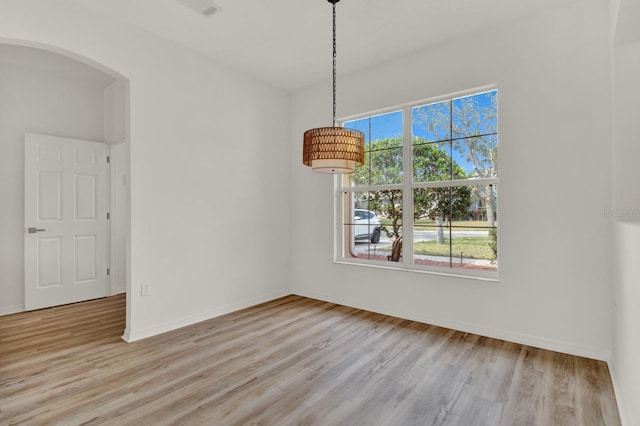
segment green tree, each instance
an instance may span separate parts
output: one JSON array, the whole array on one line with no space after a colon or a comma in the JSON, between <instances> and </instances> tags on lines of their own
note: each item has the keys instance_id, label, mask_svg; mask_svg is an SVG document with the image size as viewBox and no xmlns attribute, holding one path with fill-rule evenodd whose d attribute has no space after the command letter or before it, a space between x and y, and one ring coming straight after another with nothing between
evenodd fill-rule
<instances>
[{"instance_id":1,"label":"green tree","mask_svg":"<svg viewBox=\"0 0 640 426\"><path fill-rule=\"evenodd\" d=\"M402 139L399 137L391 138L379 139L369 142L364 165L356 169L351 178L353 184L358 185L402 184L403 169L402 154Z\"/></svg>"},{"instance_id":2,"label":"green tree","mask_svg":"<svg viewBox=\"0 0 640 426\"><path fill-rule=\"evenodd\" d=\"M471 203L471 188L463 186L436 188L418 188L414 190L414 219L427 217L436 222L437 244L444 244L444 230L443 225L446 220L452 221L464 218L468 213L468 209ZM415 182L436 181L462 179L466 177L464 169L457 164L438 144L425 142L423 138L413 138L413 177Z\"/></svg>"},{"instance_id":3,"label":"green tree","mask_svg":"<svg viewBox=\"0 0 640 426\"><path fill-rule=\"evenodd\" d=\"M383 185L402 183L403 170L402 155L402 138L389 138L370 141L364 165L356 170L350 178L355 185ZM444 243L443 223L445 219L454 220L464 216L471 202L471 190L467 187L453 187L449 188L420 188L414 190L414 219L428 217L436 221L438 228L438 243ZM453 174L454 178L464 178L464 170L443 150L435 144L427 143L424 139L414 138L413 164L412 164L414 179L418 181L449 180ZM383 226L382 230L396 242L401 235L402 217L402 189L386 189L362 193L361 207L365 207L387 217L391 222L390 227Z\"/></svg>"},{"instance_id":4,"label":"green tree","mask_svg":"<svg viewBox=\"0 0 640 426\"><path fill-rule=\"evenodd\" d=\"M365 164L354 171L350 178L355 185L363 185L368 186L373 185L396 184L402 183L403 170L402 153L402 141L400 137L374 140L369 142L367 154L365 156ZM402 191L397 189L366 192L362 196L362 207L376 212L391 220L391 227L382 226L381 230L390 238L395 240L401 236L402 212Z\"/></svg>"},{"instance_id":5,"label":"green tree","mask_svg":"<svg viewBox=\"0 0 640 426\"><path fill-rule=\"evenodd\" d=\"M416 124L423 126L435 140L442 140L453 139L452 148L460 154L474 168L468 173L468 177L485 178L498 176L497 110L497 91L485 93L456 99L449 101L428 105L419 109L415 119ZM473 186L473 197L481 201L487 215L488 224L491 230L495 225L497 191L495 185L488 184Z\"/></svg>"}]
</instances>

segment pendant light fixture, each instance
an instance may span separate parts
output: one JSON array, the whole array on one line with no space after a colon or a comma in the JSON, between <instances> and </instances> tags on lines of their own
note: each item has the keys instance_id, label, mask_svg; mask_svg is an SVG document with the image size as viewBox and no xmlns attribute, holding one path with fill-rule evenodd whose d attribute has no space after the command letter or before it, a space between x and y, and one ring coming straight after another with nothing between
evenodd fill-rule
<instances>
[{"instance_id":1,"label":"pendant light fixture","mask_svg":"<svg viewBox=\"0 0 640 426\"><path fill-rule=\"evenodd\" d=\"M303 164L311 167L314 172L333 174L352 173L356 168L364 163L364 134L360 131L336 126L336 4L339 0L328 0L333 6L333 127L324 127L307 130L304 134L303 155Z\"/></svg>"}]
</instances>

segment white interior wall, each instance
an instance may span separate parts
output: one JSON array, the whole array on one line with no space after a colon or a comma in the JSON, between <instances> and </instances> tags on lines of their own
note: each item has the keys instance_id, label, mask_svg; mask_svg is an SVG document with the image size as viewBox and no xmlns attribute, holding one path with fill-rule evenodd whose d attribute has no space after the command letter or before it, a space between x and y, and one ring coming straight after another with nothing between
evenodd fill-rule
<instances>
[{"instance_id":1,"label":"white interior wall","mask_svg":"<svg viewBox=\"0 0 640 426\"><path fill-rule=\"evenodd\" d=\"M636 41L616 47L614 51L615 76L614 81L614 115L615 119L613 191L615 196L615 202L610 217L615 236L614 275L614 335L613 350L610 366L621 416L625 425L640 425L640 406L635 402L640 401L640 305L640 240L640 192L637 162L640 157L640 105L637 101L640 97L640 38Z\"/></svg>"},{"instance_id":2,"label":"white interior wall","mask_svg":"<svg viewBox=\"0 0 640 426\"><path fill-rule=\"evenodd\" d=\"M104 140L108 143L112 144L126 142L128 135L128 120L127 116L129 111L128 102L128 82L124 79L120 79L115 82L104 89Z\"/></svg>"},{"instance_id":3,"label":"white interior wall","mask_svg":"<svg viewBox=\"0 0 640 426\"><path fill-rule=\"evenodd\" d=\"M20 311L24 309L24 138L24 132L40 133L87 140L102 141L104 129L103 114L103 84L80 80L61 74L57 74L17 65L8 60L3 61L3 49L0 53L0 239L0 314Z\"/></svg>"},{"instance_id":4,"label":"white interior wall","mask_svg":"<svg viewBox=\"0 0 640 426\"><path fill-rule=\"evenodd\" d=\"M339 78L338 116L346 116L494 83L499 87L500 175L500 280L496 283L409 272L403 272L332 263L333 232L333 179L315 174L301 164L301 143L293 143L293 211L305 213L293 216L292 285L295 293L438 325L600 359L608 359L611 345L610 236L609 222L600 212L611 205L611 90L609 12L607 2L594 0L579 2L449 42L410 57L364 72ZM326 125L330 119L330 86L326 84L297 92L294 96L292 138L298 142L305 129Z\"/></svg>"},{"instance_id":5,"label":"white interior wall","mask_svg":"<svg viewBox=\"0 0 640 426\"><path fill-rule=\"evenodd\" d=\"M614 88L615 126L613 190L616 210L614 215L640 219L640 190L638 186L640 179L637 161L640 157L640 106L638 100L640 93L640 41L616 47L614 51L614 65L615 69Z\"/></svg>"},{"instance_id":6,"label":"white interior wall","mask_svg":"<svg viewBox=\"0 0 640 426\"><path fill-rule=\"evenodd\" d=\"M132 329L128 330L127 339L134 340L288 294L289 211L282 206L289 206L289 97L283 93L219 67L203 57L171 45L155 46L155 38L152 46L144 51L153 52L140 65L142 78L131 77L131 273ZM140 297L142 285L149 286L150 296Z\"/></svg>"},{"instance_id":7,"label":"white interior wall","mask_svg":"<svg viewBox=\"0 0 640 426\"><path fill-rule=\"evenodd\" d=\"M615 386L616 396L623 425L636 425L640 423L640 408L637 403L640 399L640 337L638 333L638 324L640 324L640 308L638 304L640 297L640 265L638 261L640 257L640 221L619 220L615 224L615 281L615 327L613 352L610 364L611 375Z\"/></svg>"},{"instance_id":8,"label":"white interior wall","mask_svg":"<svg viewBox=\"0 0 640 426\"><path fill-rule=\"evenodd\" d=\"M63 1L53 4L45 0L26 0L19 2L5 2L0 20L0 40L18 40L44 44L69 51L116 71L129 80L130 102L130 196L131 204L128 282L128 311L126 339L134 340L289 293L290 221L290 97L285 93L219 65L201 55L142 31ZM142 283L150 286L150 296L140 296Z\"/></svg>"}]
</instances>

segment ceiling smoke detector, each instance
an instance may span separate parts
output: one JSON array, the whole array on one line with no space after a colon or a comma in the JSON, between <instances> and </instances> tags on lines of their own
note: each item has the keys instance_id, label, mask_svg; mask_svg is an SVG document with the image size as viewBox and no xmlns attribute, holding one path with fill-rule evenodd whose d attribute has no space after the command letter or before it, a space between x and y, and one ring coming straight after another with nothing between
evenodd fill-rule
<instances>
[{"instance_id":1,"label":"ceiling smoke detector","mask_svg":"<svg viewBox=\"0 0 640 426\"><path fill-rule=\"evenodd\" d=\"M210 0L177 0L181 3L190 9L202 15L207 17L213 15L216 10L214 3Z\"/></svg>"}]
</instances>

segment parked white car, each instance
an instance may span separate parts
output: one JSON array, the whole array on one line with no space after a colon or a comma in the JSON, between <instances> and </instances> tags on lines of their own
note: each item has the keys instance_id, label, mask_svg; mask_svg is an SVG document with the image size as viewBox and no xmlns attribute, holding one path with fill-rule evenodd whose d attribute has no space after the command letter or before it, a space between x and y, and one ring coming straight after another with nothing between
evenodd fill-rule
<instances>
[{"instance_id":1,"label":"parked white car","mask_svg":"<svg viewBox=\"0 0 640 426\"><path fill-rule=\"evenodd\" d=\"M373 211L362 209L354 209L354 217L352 233L355 241L369 240L373 243L379 243L381 234L380 223L379 219Z\"/></svg>"}]
</instances>

